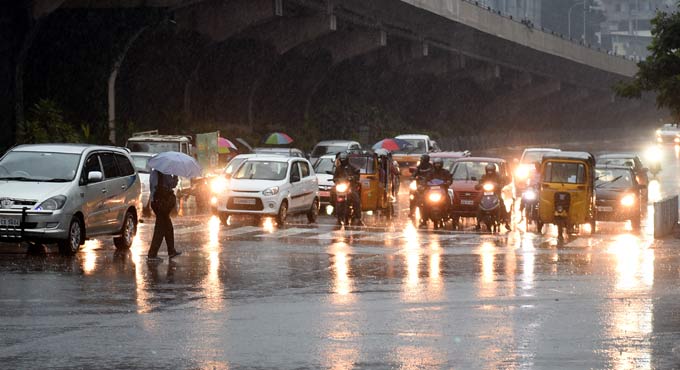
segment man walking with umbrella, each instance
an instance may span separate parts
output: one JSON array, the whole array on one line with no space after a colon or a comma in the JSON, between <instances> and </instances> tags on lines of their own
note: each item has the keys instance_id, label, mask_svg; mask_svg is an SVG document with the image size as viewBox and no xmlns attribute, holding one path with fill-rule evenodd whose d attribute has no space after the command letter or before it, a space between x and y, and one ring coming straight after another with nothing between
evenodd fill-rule
<instances>
[{"instance_id":1,"label":"man walking with umbrella","mask_svg":"<svg viewBox=\"0 0 680 370\"><path fill-rule=\"evenodd\" d=\"M173 189L178 185L178 176L193 178L201 176L202 171L195 159L185 154L177 152L164 152L155 156L149 161L148 166L153 169L150 176L150 185L151 205L156 217L154 233L148 255L148 261L160 261L157 254L163 239L165 239L170 260L171 259L182 254L174 248L174 231L170 215L176 205L176 199Z\"/></svg>"},{"instance_id":2,"label":"man walking with umbrella","mask_svg":"<svg viewBox=\"0 0 680 370\"><path fill-rule=\"evenodd\" d=\"M176 198L173 189L178 185L178 176L168 175L154 169L150 175L150 186L151 206L156 216L153 236L150 248L148 254L148 261L160 261L157 255L163 240L165 238L168 254L170 259L182 254L174 248L174 229L170 215L176 206Z\"/></svg>"}]
</instances>

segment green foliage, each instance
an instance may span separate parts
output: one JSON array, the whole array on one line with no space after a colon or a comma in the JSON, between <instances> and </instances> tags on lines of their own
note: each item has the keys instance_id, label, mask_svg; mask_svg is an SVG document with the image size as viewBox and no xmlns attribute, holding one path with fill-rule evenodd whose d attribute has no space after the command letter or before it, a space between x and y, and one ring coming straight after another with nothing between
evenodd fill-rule
<instances>
[{"instance_id":1,"label":"green foliage","mask_svg":"<svg viewBox=\"0 0 680 370\"><path fill-rule=\"evenodd\" d=\"M62 111L53 100L41 99L30 109L28 118L25 124L25 129L23 137L19 138L21 143L74 143L81 142L81 137L76 129L72 124L65 122Z\"/></svg>"},{"instance_id":2,"label":"green foliage","mask_svg":"<svg viewBox=\"0 0 680 370\"><path fill-rule=\"evenodd\" d=\"M648 48L651 54L647 59L638 63L639 70L632 81L619 83L614 89L618 96L629 98L640 98L643 92L653 91L657 94L656 100L658 108L668 108L675 119L680 121L680 13L676 11L672 13L659 12L652 22L652 30L653 40Z\"/></svg>"}]
</instances>

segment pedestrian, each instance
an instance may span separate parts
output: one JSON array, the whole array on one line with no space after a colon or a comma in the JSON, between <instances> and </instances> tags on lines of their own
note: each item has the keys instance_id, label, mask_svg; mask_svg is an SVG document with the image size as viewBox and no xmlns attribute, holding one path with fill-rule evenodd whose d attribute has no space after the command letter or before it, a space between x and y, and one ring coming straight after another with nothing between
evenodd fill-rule
<instances>
[{"instance_id":1,"label":"pedestrian","mask_svg":"<svg viewBox=\"0 0 680 370\"><path fill-rule=\"evenodd\" d=\"M150 187L151 207L156 216L153 236L147 259L150 262L156 262L161 260L157 255L164 238L165 240L169 258L171 259L181 254L181 252L176 250L174 244L174 229L170 215L176 206L176 198L173 189L177 186L178 182L177 176L168 175L156 170L152 170L150 177Z\"/></svg>"}]
</instances>

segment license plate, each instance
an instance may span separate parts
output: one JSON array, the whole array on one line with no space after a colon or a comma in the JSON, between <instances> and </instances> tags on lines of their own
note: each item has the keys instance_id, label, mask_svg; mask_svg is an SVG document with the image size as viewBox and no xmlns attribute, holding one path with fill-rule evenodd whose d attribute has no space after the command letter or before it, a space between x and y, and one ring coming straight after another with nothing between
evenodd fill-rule
<instances>
[{"instance_id":1,"label":"license plate","mask_svg":"<svg viewBox=\"0 0 680 370\"><path fill-rule=\"evenodd\" d=\"M320 197L330 197L330 191L320 191L319 194Z\"/></svg>"},{"instance_id":2,"label":"license plate","mask_svg":"<svg viewBox=\"0 0 680 370\"><path fill-rule=\"evenodd\" d=\"M613 211L613 207L602 206L598 206L597 209L598 211L605 212L611 212Z\"/></svg>"},{"instance_id":3,"label":"license plate","mask_svg":"<svg viewBox=\"0 0 680 370\"><path fill-rule=\"evenodd\" d=\"M239 198L235 198L234 200L234 204L247 205L255 205L257 200L253 199Z\"/></svg>"},{"instance_id":4,"label":"license plate","mask_svg":"<svg viewBox=\"0 0 680 370\"><path fill-rule=\"evenodd\" d=\"M15 218L0 218L0 226L18 227L20 226L20 220Z\"/></svg>"},{"instance_id":5,"label":"license plate","mask_svg":"<svg viewBox=\"0 0 680 370\"><path fill-rule=\"evenodd\" d=\"M339 202L343 202L345 201L345 197L337 197L336 201Z\"/></svg>"},{"instance_id":6,"label":"license plate","mask_svg":"<svg viewBox=\"0 0 680 370\"><path fill-rule=\"evenodd\" d=\"M461 204L464 205L474 205L474 201L472 200L461 200Z\"/></svg>"}]
</instances>

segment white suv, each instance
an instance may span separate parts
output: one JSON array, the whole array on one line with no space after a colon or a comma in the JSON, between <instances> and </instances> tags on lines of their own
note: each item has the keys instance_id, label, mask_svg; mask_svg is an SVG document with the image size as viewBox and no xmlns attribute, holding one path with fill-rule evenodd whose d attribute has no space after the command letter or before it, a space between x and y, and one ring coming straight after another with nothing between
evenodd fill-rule
<instances>
[{"instance_id":1,"label":"white suv","mask_svg":"<svg viewBox=\"0 0 680 370\"><path fill-rule=\"evenodd\" d=\"M139 178L126 149L102 146L59 144L19 145L8 152L0 159L0 242L16 242L57 243L62 254L75 254L87 238L102 235L114 235L114 245L120 249L130 248L136 232L141 187Z\"/></svg>"},{"instance_id":2,"label":"white suv","mask_svg":"<svg viewBox=\"0 0 680 370\"><path fill-rule=\"evenodd\" d=\"M316 222L319 210L318 182L311 165L307 159L295 157L267 156L258 156L245 160L233 174L225 191L217 195L217 211L223 223L226 223L228 216L232 214L248 214L258 216L275 216L277 222L280 226L284 224L289 214L306 214L310 223Z\"/></svg>"}]
</instances>

